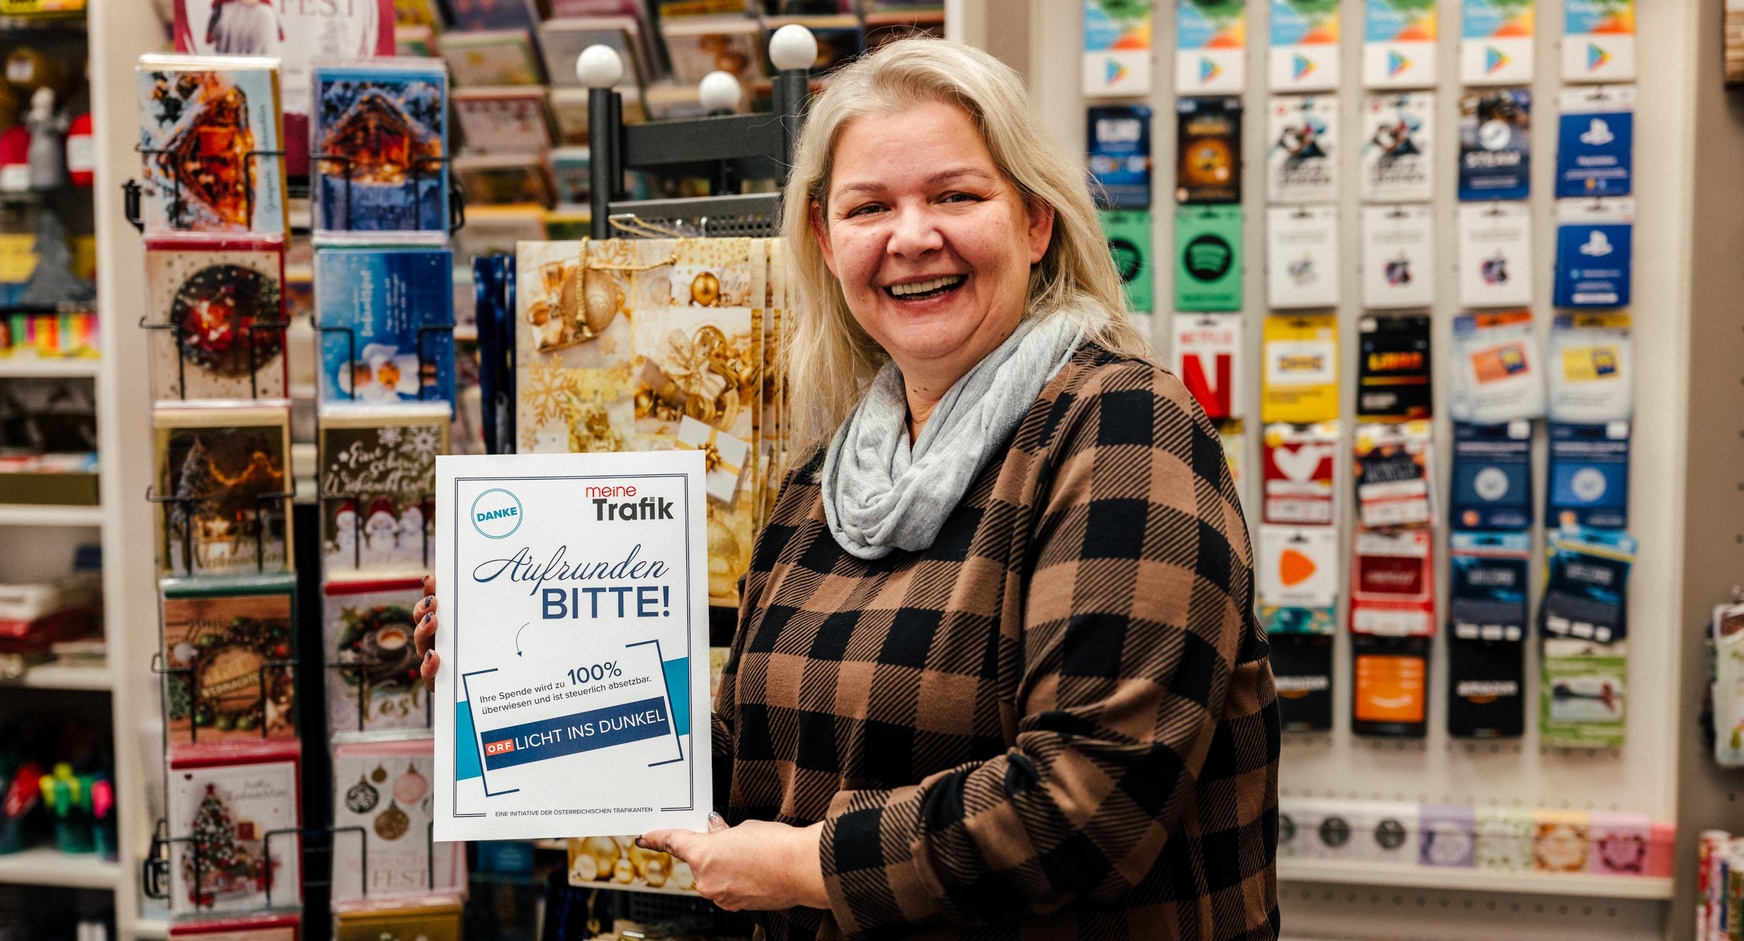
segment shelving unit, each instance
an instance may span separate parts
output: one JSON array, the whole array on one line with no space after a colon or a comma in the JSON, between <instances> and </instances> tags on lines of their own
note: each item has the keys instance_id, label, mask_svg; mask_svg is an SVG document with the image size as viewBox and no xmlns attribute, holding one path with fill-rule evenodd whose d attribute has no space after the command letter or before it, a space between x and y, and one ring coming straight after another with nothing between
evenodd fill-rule
<instances>
[{"instance_id":1,"label":"shelving unit","mask_svg":"<svg viewBox=\"0 0 1744 941\"><path fill-rule=\"evenodd\" d=\"M79 506L0 504L0 526L44 526L99 527L104 524L105 518L102 506Z\"/></svg>"},{"instance_id":2,"label":"shelving unit","mask_svg":"<svg viewBox=\"0 0 1744 941\"><path fill-rule=\"evenodd\" d=\"M0 682L0 688L15 686L28 688L76 691L97 691L112 690L115 684L114 675L109 667L67 666L56 663L49 663L30 668L23 676L16 680Z\"/></svg>"},{"instance_id":3,"label":"shelving unit","mask_svg":"<svg viewBox=\"0 0 1744 941\"><path fill-rule=\"evenodd\" d=\"M87 358L52 358L15 355L8 358L0 358L0 378L64 378L97 377L103 368L100 360Z\"/></svg>"},{"instance_id":4,"label":"shelving unit","mask_svg":"<svg viewBox=\"0 0 1744 941\"><path fill-rule=\"evenodd\" d=\"M50 847L36 847L14 854L0 855L0 883L91 889L114 889L130 880L123 878L122 863L107 862L88 854L78 855L62 853Z\"/></svg>"}]
</instances>

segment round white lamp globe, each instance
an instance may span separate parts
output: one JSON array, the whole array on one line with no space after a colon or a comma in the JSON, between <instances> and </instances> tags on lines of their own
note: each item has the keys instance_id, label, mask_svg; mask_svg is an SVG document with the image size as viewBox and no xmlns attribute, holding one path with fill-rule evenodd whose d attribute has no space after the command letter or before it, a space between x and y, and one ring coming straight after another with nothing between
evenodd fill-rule
<instances>
[{"instance_id":1,"label":"round white lamp globe","mask_svg":"<svg viewBox=\"0 0 1744 941\"><path fill-rule=\"evenodd\" d=\"M778 70L810 69L819 54L817 40L810 30L798 24L789 24L775 31L769 43L770 60Z\"/></svg>"},{"instance_id":2,"label":"round white lamp globe","mask_svg":"<svg viewBox=\"0 0 1744 941\"><path fill-rule=\"evenodd\" d=\"M741 100L742 89L738 80L730 73L718 70L709 73L703 77L699 85L699 99L706 112L711 113L735 110Z\"/></svg>"},{"instance_id":3,"label":"round white lamp globe","mask_svg":"<svg viewBox=\"0 0 1744 941\"><path fill-rule=\"evenodd\" d=\"M616 51L602 44L595 44L584 49L577 59L575 69L578 79L589 88L613 88L622 78L624 73L623 61Z\"/></svg>"}]
</instances>

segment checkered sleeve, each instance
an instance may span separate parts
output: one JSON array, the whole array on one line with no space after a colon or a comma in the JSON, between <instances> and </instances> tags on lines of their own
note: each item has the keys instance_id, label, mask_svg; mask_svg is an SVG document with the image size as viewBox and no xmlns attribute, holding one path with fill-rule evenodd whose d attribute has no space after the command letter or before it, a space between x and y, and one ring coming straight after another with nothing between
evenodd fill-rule
<instances>
[{"instance_id":1,"label":"checkered sleeve","mask_svg":"<svg viewBox=\"0 0 1744 941\"><path fill-rule=\"evenodd\" d=\"M833 915L841 931L852 938L897 934L928 923L992 924L1050 912L1077 900L1100 906L1119 903L1173 847L1206 791L1202 780L1246 631L1252 629L1252 560L1240 507L1216 433L1177 378L1148 363L1124 359L1101 366L1056 401L1041 428L1041 458L1050 467L1038 479L1028 556L1018 728L1014 746L995 759L938 773L909 788L839 794L825 825L820 852ZM1218 871L1188 876L1176 900L1215 892L1253 867L1244 859L1206 860Z\"/></svg>"}]
</instances>

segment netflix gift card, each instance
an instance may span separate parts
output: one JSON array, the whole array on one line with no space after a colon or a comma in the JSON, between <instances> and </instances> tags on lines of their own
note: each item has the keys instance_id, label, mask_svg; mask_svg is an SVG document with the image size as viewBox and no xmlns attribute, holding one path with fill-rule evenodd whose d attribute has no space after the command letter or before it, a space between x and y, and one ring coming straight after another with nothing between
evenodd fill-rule
<instances>
[{"instance_id":1,"label":"netflix gift card","mask_svg":"<svg viewBox=\"0 0 1744 941\"><path fill-rule=\"evenodd\" d=\"M1174 320L1173 365L1177 375L1193 394L1209 418L1216 419L1239 417L1241 405L1236 394L1239 381L1238 368L1242 338L1242 318L1238 315L1214 315L1176 314Z\"/></svg>"}]
</instances>

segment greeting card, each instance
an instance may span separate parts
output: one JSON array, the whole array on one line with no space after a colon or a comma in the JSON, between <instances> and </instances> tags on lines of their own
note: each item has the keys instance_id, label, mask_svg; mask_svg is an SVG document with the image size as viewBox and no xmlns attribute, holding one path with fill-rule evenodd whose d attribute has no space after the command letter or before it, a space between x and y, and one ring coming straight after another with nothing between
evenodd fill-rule
<instances>
[{"instance_id":1,"label":"greeting card","mask_svg":"<svg viewBox=\"0 0 1744 941\"><path fill-rule=\"evenodd\" d=\"M510 29L472 32L451 32L444 35L440 44L441 55L451 72L456 87L527 85L541 85L543 73L527 31ZM568 70L573 74L573 64Z\"/></svg>"},{"instance_id":2,"label":"greeting card","mask_svg":"<svg viewBox=\"0 0 1744 941\"><path fill-rule=\"evenodd\" d=\"M282 407L219 408L160 408L154 410L156 482L151 499L161 507L157 522L162 572L172 575L268 573L291 569L291 535L288 525L291 487L288 475L289 410Z\"/></svg>"},{"instance_id":3,"label":"greeting card","mask_svg":"<svg viewBox=\"0 0 1744 941\"><path fill-rule=\"evenodd\" d=\"M317 328L320 332L321 368L320 399L324 404L357 402L379 404L424 401L454 402L452 253L446 248L416 246L324 247L315 253Z\"/></svg>"},{"instance_id":4,"label":"greeting card","mask_svg":"<svg viewBox=\"0 0 1744 941\"><path fill-rule=\"evenodd\" d=\"M438 60L406 58L366 64L320 64L314 70L315 123L313 131L314 177L312 200L317 231L448 231L447 74Z\"/></svg>"},{"instance_id":5,"label":"greeting card","mask_svg":"<svg viewBox=\"0 0 1744 941\"><path fill-rule=\"evenodd\" d=\"M300 826L297 745L286 744L227 755L220 759L194 758L171 760L168 778L168 829L175 841L169 845L170 909L172 915L252 912L301 906L300 842L295 830Z\"/></svg>"},{"instance_id":6,"label":"greeting card","mask_svg":"<svg viewBox=\"0 0 1744 941\"><path fill-rule=\"evenodd\" d=\"M250 399L279 399L287 395L286 326L283 293L284 244L280 237L212 237L204 235L160 235L146 238L147 324L161 325L148 334L151 344L152 395L155 400Z\"/></svg>"},{"instance_id":7,"label":"greeting card","mask_svg":"<svg viewBox=\"0 0 1744 941\"><path fill-rule=\"evenodd\" d=\"M361 898L378 899L419 895L431 892L465 892L465 844L433 842L431 836L434 747L429 738L397 741L340 743L333 748L335 855L332 896L335 903Z\"/></svg>"},{"instance_id":8,"label":"greeting card","mask_svg":"<svg viewBox=\"0 0 1744 941\"><path fill-rule=\"evenodd\" d=\"M320 491L323 565L329 578L342 573L424 573L434 564L434 471L436 455L447 451L450 411L445 402L383 406L328 407L321 412L318 483Z\"/></svg>"},{"instance_id":9,"label":"greeting card","mask_svg":"<svg viewBox=\"0 0 1744 941\"><path fill-rule=\"evenodd\" d=\"M546 108L546 90L540 87L495 87L458 89L453 96L455 111L469 151L484 153L538 154L550 148L552 134Z\"/></svg>"},{"instance_id":10,"label":"greeting card","mask_svg":"<svg viewBox=\"0 0 1744 941\"><path fill-rule=\"evenodd\" d=\"M422 578L369 581L328 581L324 586L324 630L330 731L336 739L354 738L361 733L426 729L429 725L428 698L419 674L421 663L413 641L415 604L422 596Z\"/></svg>"},{"instance_id":11,"label":"greeting card","mask_svg":"<svg viewBox=\"0 0 1744 941\"><path fill-rule=\"evenodd\" d=\"M215 579L165 579L161 582L162 650L165 673L166 735L173 753L185 754L194 749L276 740L296 741L296 693L292 674L295 655L295 577L287 575Z\"/></svg>"},{"instance_id":12,"label":"greeting card","mask_svg":"<svg viewBox=\"0 0 1744 941\"><path fill-rule=\"evenodd\" d=\"M279 107L279 78L276 60L244 56L218 57L147 55L140 58L137 73L140 148L144 165L141 214L147 233L178 231L287 233L284 150Z\"/></svg>"},{"instance_id":13,"label":"greeting card","mask_svg":"<svg viewBox=\"0 0 1744 941\"><path fill-rule=\"evenodd\" d=\"M415 901L404 899L389 899L376 903L358 900L345 903L335 913L334 941L463 941L463 902L452 895L422 898Z\"/></svg>"}]
</instances>

